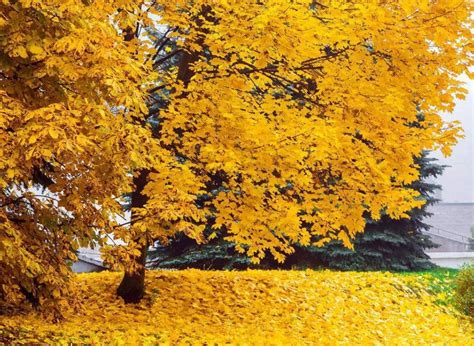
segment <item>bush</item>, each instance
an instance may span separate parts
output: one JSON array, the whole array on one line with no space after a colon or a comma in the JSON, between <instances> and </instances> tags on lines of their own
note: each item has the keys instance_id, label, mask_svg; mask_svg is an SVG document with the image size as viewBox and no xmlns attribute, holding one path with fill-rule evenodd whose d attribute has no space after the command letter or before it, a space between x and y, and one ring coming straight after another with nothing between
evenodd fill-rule
<instances>
[{"instance_id":1,"label":"bush","mask_svg":"<svg viewBox=\"0 0 474 346\"><path fill-rule=\"evenodd\" d=\"M455 284L455 304L458 309L465 314L469 316L474 318L474 262L464 266L460 271L456 279Z\"/></svg>"}]
</instances>

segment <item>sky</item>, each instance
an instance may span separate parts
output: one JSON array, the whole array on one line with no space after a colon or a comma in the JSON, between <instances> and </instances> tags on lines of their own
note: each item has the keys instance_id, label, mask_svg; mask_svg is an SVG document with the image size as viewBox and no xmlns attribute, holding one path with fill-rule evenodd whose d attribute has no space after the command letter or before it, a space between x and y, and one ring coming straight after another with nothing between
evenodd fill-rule
<instances>
[{"instance_id":1,"label":"sky","mask_svg":"<svg viewBox=\"0 0 474 346\"><path fill-rule=\"evenodd\" d=\"M434 156L438 158L440 163L451 167L446 168L443 175L437 179L438 184L442 185L442 190L439 196L444 203L474 203L474 79L466 83L469 93L465 100L459 100L453 113L444 115L446 121L455 120L459 120L465 132L465 138L460 140L456 147L454 147L452 155L445 159L441 153L435 153Z\"/></svg>"}]
</instances>

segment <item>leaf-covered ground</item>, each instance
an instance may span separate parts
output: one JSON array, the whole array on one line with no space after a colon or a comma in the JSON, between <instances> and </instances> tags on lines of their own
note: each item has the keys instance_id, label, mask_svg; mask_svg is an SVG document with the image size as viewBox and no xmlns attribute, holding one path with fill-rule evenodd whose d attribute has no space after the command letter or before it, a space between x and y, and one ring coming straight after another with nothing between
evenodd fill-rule
<instances>
[{"instance_id":1,"label":"leaf-covered ground","mask_svg":"<svg viewBox=\"0 0 474 346\"><path fill-rule=\"evenodd\" d=\"M429 276L396 275L385 273L365 273L320 271L256 271L232 272L187 270L183 271L148 271L148 291L146 299L138 305L125 305L114 293L121 277L120 273L101 273L81 274L77 276L79 308L71 308L61 323L50 323L36 313L12 313L7 316L0 316L0 340L6 342L61 344L65 343L112 344L222 343L259 344L391 344L395 345L414 344L470 344L474 335L471 325L448 307L438 304L438 294L428 293L423 287L431 280Z\"/></svg>"}]
</instances>

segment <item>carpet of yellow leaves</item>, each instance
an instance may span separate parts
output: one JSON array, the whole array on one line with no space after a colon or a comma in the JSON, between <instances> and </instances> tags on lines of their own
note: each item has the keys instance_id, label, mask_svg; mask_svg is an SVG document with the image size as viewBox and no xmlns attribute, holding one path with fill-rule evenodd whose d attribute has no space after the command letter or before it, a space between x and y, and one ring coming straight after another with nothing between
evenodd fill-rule
<instances>
[{"instance_id":1,"label":"carpet of yellow leaves","mask_svg":"<svg viewBox=\"0 0 474 346\"><path fill-rule=\"evenodd\" d=\"M229 343L234 344L352 344L369 345L373 344L412 345L430 344L469 345L474 335L472 327L449 309L434 304L434 297L425 292L414 279L385 273L347 273L324 271L256 271L234 272L188 270L184 271L153 271L148 273L147 297L138 305L125 305L114 293L121 277L120 273L94 273L77 275L79 308L71 308L60 323L47 323L42 316L33 312L26 314L14 313L0 316L0 341L24 343L71 344L175 344Z\"/></svg>"}]
</instances>

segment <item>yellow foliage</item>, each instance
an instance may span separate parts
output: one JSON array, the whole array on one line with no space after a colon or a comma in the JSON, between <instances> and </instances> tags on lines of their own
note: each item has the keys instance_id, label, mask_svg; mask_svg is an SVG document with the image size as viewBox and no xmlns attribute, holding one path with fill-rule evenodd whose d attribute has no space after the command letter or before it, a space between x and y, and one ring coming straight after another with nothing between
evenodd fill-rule
<instances>
[{"instance_id":1,"label":"yellow foliage","mask_svg":"<svg viewBox=\"0 0 474 346\"><path fill-rule=\"evenodd\" d=\"M166 64L157 66L161 88L158 97L169 102L158 111L161 127L159 141L182 159L161 163L146 190L150 200L141 215L154 215L139 221L154 239L164 239L181 230L198 239L207 216L212 216L214 230L219 231L257 261L270 252L279 261L292 251L293 243L309 244L315 237L320 245L330 239L341 239L349 248L355 233L363 231L366 213L377 219L383 211L393 218L407 217L407 211L422 204L417 193L405 187L418 177L418 169L412 160L424 149L440 148L447 153L460 135L459 125L443 119L440 113L453 110L455 94L461 97L466 93L457 77L472 66L472 1L438 0L434 1L392 0L385 1L297 0L215 0L178 1L158 0L152 9L160 25L171 30L170 39L182 52L173 69ZM196 203L203 185L208 187L205 202Z\"/></svg>"},{"instance_id":2,"label":"yellow foliage","mask_svg":"<svg viewBox=\"0 0 474 346\"><path fill-rule=\"evenodd\" d=\"M367 213L376 219L384 212L392 218L406 217L409 210L422 204L417 192L405 186L416 179L419 171L412 159L423 150L441 148L447 155L461 134L459 126L440 117L441 112L453 110L455 98L467 94L457 77L472 67L472 1L424 0L345 1L341 0L175 0L140 1L136 0L1 0L0 11L0 294L13 302L22 294L40 304L55 300L68 290L68 261L74 261L76 247L104 243L107 236L121 239L125 245L107 250L106 260L132 272L141 266L136 260L146 246L156 240L165 241L180 231L201 242L207 225L222 233L257 262L270 252L279 262L293 251L292 244L322 244L338 238L349 248L356 233L363 230ZM124 228L115 221L122 212L122 196L132 191L133 174L140 176L144 172L143 194L148 197L145 207L134 211L133 225ZM169 36L157 41L164 28Z\"/></svg>"},{"instance_id":3,"label":"yellow foliage","mask_svg":"<svg viewBox=\"0 0 474 346\"><path fill-rule=\"evenodd\" d=\"M61 294L70 291L67 282L70 270L68 263L76 260L75 249L103 241L104 234L114 231L114 218L123 212L118 197L131 190L131 169L147 165L147 153L153 151L150 146L151 131L142 124L147 82L149 70L143 62L144 54L139 41L125 42L120 27L127 17L127 11L117 12L117 5L124 10L136 5L136 1L22 0L0 2L0 56L0 297L12 302L25 295L34 304L47 305L56 302ZM96 230L102 230L101 238Z\"/></svg>"},{"instance_id":4,"label":"yellow foliage","mask_svg":"<svg viewBox=\"0 0 474 346\"><path fill-rule=\"evenodd\" d=\"M26 315L16 312L0 317L0 340L8 343L13 341L17 343L132 345L175 344L277 344L281 345L310 344L326 345L349 344L431 345L436 344L465 345L472 344L473 331L449 309L439 307L433 303L434 299L417 284L417 280L386 273L376 273L293 271L266 271L220 272L188 270L184 271L153 271L147 273L147 295L141 303L126 305L114 293L120 278L120 273L94 273L77 275L74 281L77 286L79 308L68 310L63 321L55 324L46 322L41 315L31 311Z\"/></svg>"}]
</instances>

